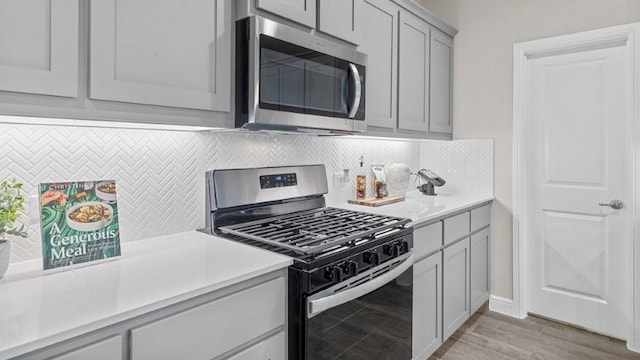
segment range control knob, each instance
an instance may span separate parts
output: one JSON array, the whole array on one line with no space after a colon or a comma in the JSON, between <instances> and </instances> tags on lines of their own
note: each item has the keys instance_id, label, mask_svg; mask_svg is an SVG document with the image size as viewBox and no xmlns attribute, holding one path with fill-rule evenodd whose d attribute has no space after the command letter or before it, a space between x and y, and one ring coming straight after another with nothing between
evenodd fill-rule
<instances>
[{"instance_id":1,"label":"range control knob","mask_svg":"<svg viewBox=\"0 0 640 360\"><path fill-rule=\"evenodd\" d=\"M401 247L401 245L397 243L393 243L395 244L388 245L384 245L383 250L384 253L389 256L393 258L398 257L400 253Z\"/></svg>"},{"instance_id":2,"label":"range control knob","mask_svg":"<svg viewBox=\"0 0 640 360\"><path fill-rule=\"evenodd\" d=\"M348 265L351 276L353 276L357 275L358 271L358 263L354 261L349 261Z\"/></svg>"},{"instance_id":3,"label":"range control knob","mask_svg":"<svg viewBox=\"0 0 640 360\"><path fill-rule=\"evenodd\" d=\"M405 253L409 252L409 243L406 241L402 241L401 245L401 249L403 253Z\"/></svg>"},{"instance_id":4,"label":"range control knob","mask_svg":"<svg viewBox=\"0 0 640 360\"><path fill-rule=\"evenodd\" d=\"M370 264L376 266L379 264L379 256L377 253L373 252L365 252L363 256L363 261L368 264Z\"/></svg>"},{"instance_id":5,"label":"range control knob","mask_svg":"<svg viewBox=\"0 0 640 360\"><path fill-rule=\"evenodd\" d=\"M341 268L337 266L332 266L334 267L326 267L325 270L325 278L335 283L338 283L342 281L342 270Z\"/></svg>"},{"instance_id":6,"label":"range control knob","mask_svg":"<svg viewBox=\"0 0 640 360\"><path fill-rule=\"evenodd\" d=\"M344 262L338 265L344 275L349 275L353 274L349 271L351 270L348 262Z\"/></svg>"}]
</instances>

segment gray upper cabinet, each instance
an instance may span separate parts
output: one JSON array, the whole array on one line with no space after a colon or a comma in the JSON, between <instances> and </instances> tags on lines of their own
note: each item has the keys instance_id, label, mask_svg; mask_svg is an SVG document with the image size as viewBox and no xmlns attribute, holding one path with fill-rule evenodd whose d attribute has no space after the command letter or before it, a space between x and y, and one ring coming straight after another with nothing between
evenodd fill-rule
<instances>
[{"instance_id":1,"label":"gray upper cabinet","mask_svg":"<svg viewBox=\"0 0 640 360\"><path fill-rule=\"evenodd\" d=\"M359 50L368 55L367 74L367 89L366 120L367 126L372 126L393 129L397 126L397 51L398 7L387 0L364 0L362 7L362 26L364 35Z\"/></svg>"},{"instance_id":2,"label":"gray upper cabinet","mask_svg":"<svg viewBox=\"0 0 640 360\"><path fill-rule=\"evenodd\" d=\"M256 8L259 9L276 14L289 20L299 23L311 28L316 28L316 0L256 0Z\"/></svg>"},{"instance_id":3,"label":"gray upper cabinet","mask_svg":"<svg viewBox=\"0 0 640 360\"><path fill-rule=\"evenodd\" d=\"M99 360L117 360L123 358L123 340L122 336L118 335L112 337L73 351L60 356L51 358L50 360L82 360L86 359Z\"/></svg>"},{"instance_id":4,"label":"gray upper cabinet","mask_svg":"<svg viewBox=\"0 0 640 360\"><path fill-rule=\"evenodd\" d=\"M317 30L354 44L360 44L361 40L360 31L363 27L360 25L364 0L318 0L318 7ZM371 37L371 34L366 35Z\"/></svg>"},{"instance_id":5,"label":"gray upper cabinet","mask_svg":"<svg viewBox=\"0 0 640 360\"><path fill-rule=\"evenodd\" d=\"M72 0L38 1L2 0L0 6L0 114L91 120L120 121L159 124L226 127L231 125L231 97L233 0L188 0L180 2L165 0L156 1L134 0L117 3L113 0L86 1Z\"/></svg>"},{"instance_id":6,"label":"gray upper cabinet","mask_svg":"<svg viewBox=\"0 0 640 360\"><path fill-rule=\"evenodd\" d=\"M410 1L400 0L364 0L362 11L362 40L358 50L368 55L367 76L367 106L366 121L368 134L380 136L391 136L443 139L451 139L452 129L452 49L454 29L435 18L418 5Z\"/></svg>"},{"instance_id":7,"label":"gray upper cabinet","mask_svg":"<svg viewBox=\"0 0 640 360\"><path fill-rule=\"evenodd\" d=\"M429 132L452 134L452 72L453 50L453 41L451 37L435 29L431 29L430 53L430 101Z\"/></svg>"},{"instance_id":8,"label":"gray upper cabinet","mask_svg":"<svg viewBox=\"0 0 640 360\"><path fill-rule=\"evenodd\" d=\"M116 4L116 0L103 0L91 2L90 33L90 98L103 100L217 111L230 111L231 74L231 6L227 0L189 0L178 2L167 0L152 1L153 11L149 11L150 2L143 0L130 0Z\"/></svg>"},{"instance_id":9,"label":"gray upper cabinet","mask_svg":"<svg viewBox=\"0 0 640 360\"><path fill-rule=\"evenodd\" d=\"M79 38L78 34L79 18L79 4L77 0L39 1L1 0L0 8L0 90L5 91L71 97L78 96L78 71Z\"/></svg>"},{"instance_id":10,"label":"gray upper cabinet","mask_svg":"<svg viewBox=\"0 0 640 360\"><path fill-rule=\"evenodd\" d=\"M407 12L401 12L399 18L400 22L399 29L399 78L398 101L398 129L424 132L428 132L429 110L429 72L430 52L429 48L430 40L430 25L423 20Z\"/></svg>"}]
</instances>

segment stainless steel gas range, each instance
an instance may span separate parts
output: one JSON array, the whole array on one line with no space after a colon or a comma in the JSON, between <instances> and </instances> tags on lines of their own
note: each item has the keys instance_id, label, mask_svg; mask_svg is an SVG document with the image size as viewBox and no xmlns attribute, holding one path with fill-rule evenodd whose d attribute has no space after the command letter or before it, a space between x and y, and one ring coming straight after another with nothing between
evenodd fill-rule
<instances>
[{"instance_id":1,"label":"stainless steel gas range","mask_svg":"<svg viewBox=\"0 0 640 360\"><path fill-rule=\"evenodd\" d=\"M408 219L326 207L324 196L328 191L326 171L323 165L213 170L206 173L207 231L230 239L291 256L295 260L288 272L288 360L340 359L411 359L413 232Z\"/></svg>"}]
</instances>

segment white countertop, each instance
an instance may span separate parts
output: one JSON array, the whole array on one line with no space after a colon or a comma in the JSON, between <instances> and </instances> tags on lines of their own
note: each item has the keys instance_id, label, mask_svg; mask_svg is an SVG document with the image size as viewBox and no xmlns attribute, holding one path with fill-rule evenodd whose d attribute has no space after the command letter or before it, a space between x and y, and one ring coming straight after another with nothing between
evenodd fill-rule
<instances>
[{"instance_id":1,"label":"white countertop","mask_svg":"<svg viewBox=\"0 0 640 360\"><path fill-rule=\"evenodd\" d=\"M289 266L292 262L291 258L249 246L193 231L123 244L122 256L105 263L95 264L62 272L43 274L40 261L11 266L0 284L0 359L8 358L26 353L160 308Z\"/></svg>"},{"instance_id":2,"label":"white countertop","mask_svg":"<svg viewBox=\"0 0 640 360\"><path fill-rule=\"evenodd\" d=\"M346 202L331 202L327 204L328 206L392 216L408 218L412 220L413 225L418 227L422 224L443 217L450 215L464 209L485 203L494 199L493 195L489 194L454 194L440 193L436 196L430 196L424 195L415 189L406 193L405 201L376 207L350 204Z\"/></svg>"}]
</instances>

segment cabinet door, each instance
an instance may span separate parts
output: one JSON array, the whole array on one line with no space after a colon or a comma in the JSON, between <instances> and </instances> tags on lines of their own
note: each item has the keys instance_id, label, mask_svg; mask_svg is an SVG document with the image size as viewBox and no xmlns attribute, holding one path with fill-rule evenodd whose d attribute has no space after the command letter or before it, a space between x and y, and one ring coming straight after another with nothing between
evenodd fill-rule
<instances>
[{"instance_id":1,"label":"cabinet door","mask_svg":"<svg viewBox=\"0 0 640 360\"><path fill-rule=\"evenodd\" d=\"M413 327L412 342L413 360L419 360L427 359L442 343L442 271L442 254L440 251L414 264L413 295Z\"/></svg>"},{"instance_id":2,"label":"cabinet door","mask_svg":"<svg viewBox=\"0 0 640 360\"><path fill-rule=\"evenodd\" d=\"M448 36L435 29L431 29L430 64L430 102L429 131L434 132L452 134L452 70L453 48L453 40Z\"/></svg>"},{"instance_id":3,"label":"cabinet door","mask_svg":"<svg viewBox=\"0 0 640 360\"><path fill-rule=\"evenodd\" d=\"M479 309L489 298L489 270L488 266L489 248L489 238L490 230L487 228L471 236L470 251L470 312L473 313Z\"/></svg>"},{"instance_id":4,"label":"cabinet door","mask_svg":"<svg viewBox=\"0 0 640 360\"><path fill-rule=\"evenodd\" d=\"M467 320L470 314L469 307L470 298L469 293L469 253L470 241L468 237L458 242L443 250L443 341L445 341Z\"/></svg>"},{"instance_id":5,"label":"cabinet door","mask_svg":"<svg viewBox=\"0 0 640 360\"><path fill-rule=\"evenodd\" d=\"M0 8L0 90L18 92L73 97L77 97L78 89L79 4L77 0L35 1L13 0L1 0Z\"/></svg>"},{"instance_id":6,"label":"cabinet door","mask_svg":"<svg viewBox=\"0 0 640 360\"><path fill-rule=\"evenodd\" d=\"M230 79L232 4L230 0L130 0L117 3L113 0L91 1L90 88L90 98L95 99L186 108L221 111L230 111Z\"/></svg>"},{"instance_id":7,"label":"cabinet door","mask_svg":"<svg viewBox=\"0 0 640 360\"><path fill-rule=\"evenodd\" d=\"M362 7L363 0L318 0L318 30L333 36L355 44L360 44L360 38Z\"/></svg>"},{"instance_id":8,"label":"cabinet door","mask_svg":"<svg viewBox=\"0 0 640 360\"><path fill-rule=\"evenodd\" d=\"M428 128L429 106L429 70L430 52L429 48L430 40L430 27L426 22L415 16L404 12L400 12L399 49L399 56L398 129L427 132Z\"/></svg>"},{"instance_id":9,"label":"cabinet door","mask_svg":"<svg viewBox=\"0 0 640 360\"><path fill-rule=\"evenodd\" d=\"M256 0L256 8L264 10L312 28L316 28L316 0Z\"/></svg>"},{"instance_id":10,"label":"cabinet door","mask_svg":"<svg viewBox=\"0 0 640 360\"><path fill-rule=\"evenodd\" d=\"M271 360L286 359L286 341L284 332L280 332L275 335L267 339L262 341L255 345L227 359L228 360Z\"/></svg>"},{"instance_id":11,"label":"cabinet door","mask_svg":"<svg viewBox=\"0 0 640 360\"><path fill-rule=\"evenodd\" d=\"M362 37L360 51L368 55L366 92L367 96L366 113L366 125L394 129L397 125L397 64L398 54L397 49L398 9L392 2L385 0L364 0L362 14L362 32L367 35Z\"/></svg>"},{"instance_id":12,"label":"cabinet door","mask_svg":"<svg viewBox=\"0 0 640 360\"><path fill-rule=\"evenodd\" d=\"M88 359L97 360L113 360L122 359L123 355L122 343L123 344L122 336L115 336L110 338L85 347L73 351L63 355L51 358L51 360L84 360Z\"/></svg>"}]
</instances>

